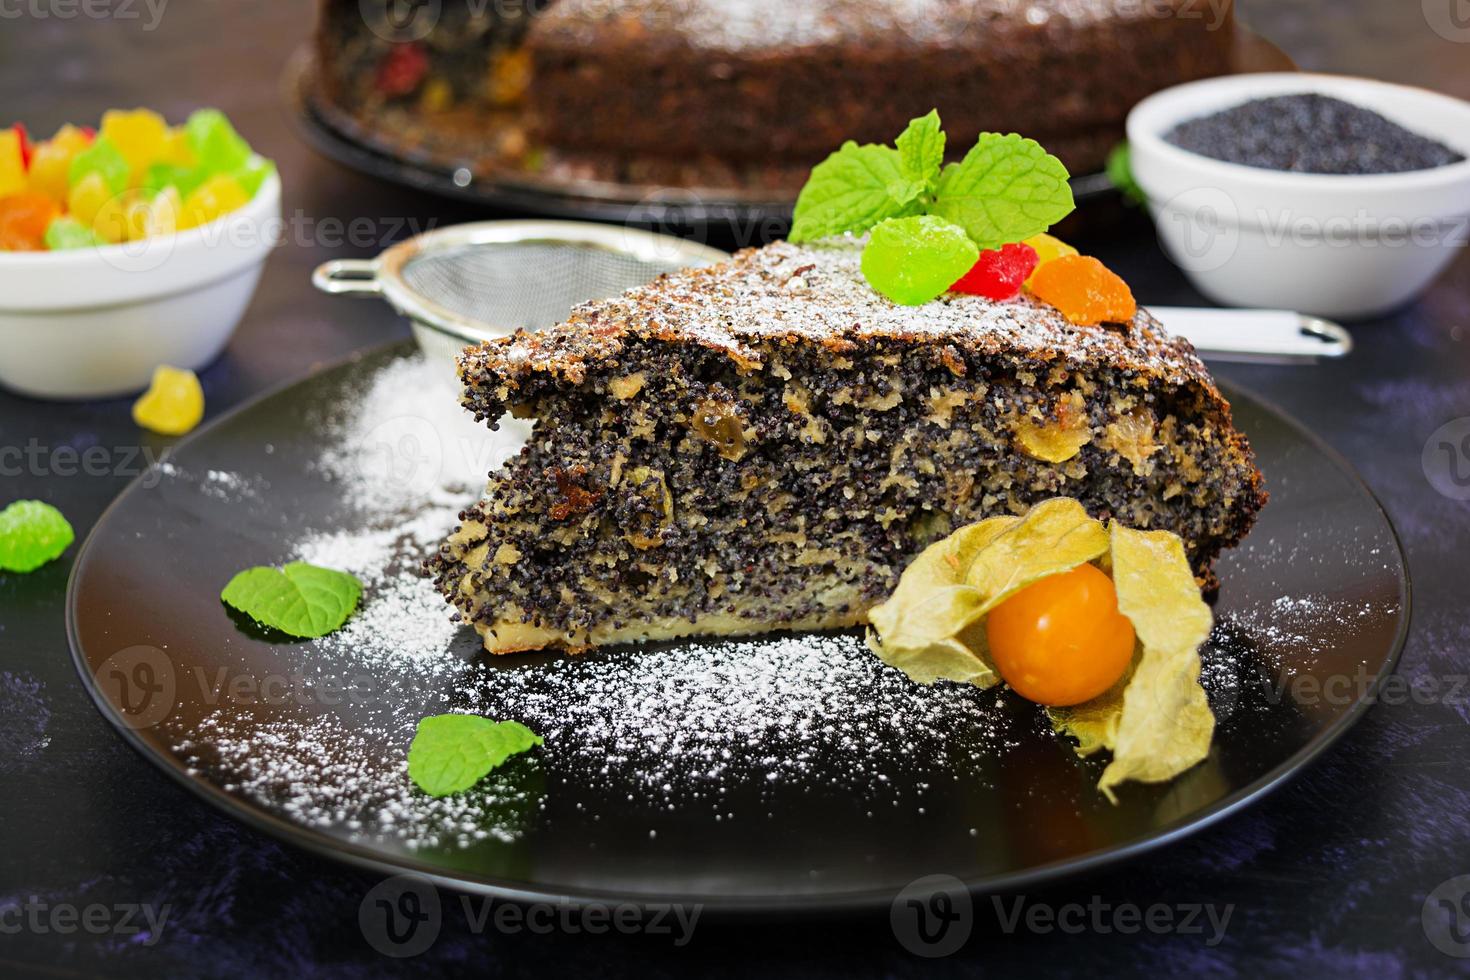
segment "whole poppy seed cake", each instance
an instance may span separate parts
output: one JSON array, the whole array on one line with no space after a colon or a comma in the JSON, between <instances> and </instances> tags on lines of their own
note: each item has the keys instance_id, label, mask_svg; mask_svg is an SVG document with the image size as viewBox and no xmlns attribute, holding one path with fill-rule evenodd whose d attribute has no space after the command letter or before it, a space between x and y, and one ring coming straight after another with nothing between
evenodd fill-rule
<instances>
[{"instance_id":1,"label":"whole poppy seed cake","mask_svg":"<svg viewBox=\"0 0 1470 980\"><path fill-rule=\"evenodd\" d=\"M528 445L499 471L430 564L440 590L495 653L702 635L853 626L890 593L910 558L954 528L1057 496L1075 497L1096 517L1180 534L1197 575L1206 583L1217 553L1244 537L1266 497L1249 446L1192 347L1142 312L1130 323L1081 328L1028 297L1004 303L953 293L919 307L895 306L868 286L859 270L860 240L776 245L741 253L724 265L663 276L618 298L582 305L561 326L490 342L461 354L464 405L493 427L506 411L537 420Z\"/></svg>"}]
</instances>

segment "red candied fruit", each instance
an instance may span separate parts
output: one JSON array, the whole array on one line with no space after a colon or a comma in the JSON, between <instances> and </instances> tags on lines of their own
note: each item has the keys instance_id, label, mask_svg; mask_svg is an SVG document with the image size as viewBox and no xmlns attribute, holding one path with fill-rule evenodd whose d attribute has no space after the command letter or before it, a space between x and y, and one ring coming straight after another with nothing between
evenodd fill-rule
<instances>
[{"instance_id":1,"label":"red candied fruit","mask_svg":"<svg viewBox=\"0 0 1470 980\"><path fill-rule=\"evenodd\" d=\"M1017 296L1026 280L1037 266L1039 258L1035 249L1024 243L1004 244L1000 249L981 251L975 265L951 287L952 291L978 295L997 301L1009 300Z\"/></svg>"},{"instance_id":2,"label":"red candied fruit","mask_svg":"<svg viewBox=\"0 0 1470 980\"><path fill-rule=\"evenodd\" d=\"M17 133L23 169L29 171L34 148L31 142L25 125L19 121L13 124L13 130Z\"/></svg>"},{"instance_id":3,"label":"red candied fruit","mask_svg":"<svg viewBox=\"0 0 1470 980\"><path fill-rule=\"evenodd\" d=\"M422 45L416 42L404 42L393 46L379 65L376 77L376 86L379 91L390 97L410 94L416 89L428 71L429 63L428 56Z\"/></svg>"}]
</instances>

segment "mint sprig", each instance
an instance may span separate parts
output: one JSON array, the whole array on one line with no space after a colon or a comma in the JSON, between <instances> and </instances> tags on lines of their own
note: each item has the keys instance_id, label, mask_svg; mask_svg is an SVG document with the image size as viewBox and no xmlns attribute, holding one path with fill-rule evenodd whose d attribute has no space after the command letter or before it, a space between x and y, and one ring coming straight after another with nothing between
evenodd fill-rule
<instances>
[{"instance_id":1,"label":"mint sprig","mask_svg":"<svg viewBox=\"0 0 1470 980\"><path fill-rule=\"evenodd\" d=\"M924 191L924 184L911 178L905 171L899 151L891 147L849 141L814 168L797 201L789 240L797 242L823 238L849 231L861 234L885 219L915 212L914 202Z\"/></svg>"},{"instance_id":2,"label":"mint sprig","mask_svg":"<svg viewBox=\"0 0 1470 980\"><path fill-rule=\"evenodd\" d=\"M74 540L75 534L70 524L56 508L43 502L34 500L21 500L13 502L0 511L0 571L28 573L59 557Z\"/></svg>"},{"instance_id":3,"label":"mint sprig","mask_svg":"<svg viewBox=\"0 0 1470 980\"><path fill-rule=\"evenodd\" d=\"M408 772L411 779L430 796L441 797L468 789L512 756L543 744L543 739L521 723L513 721L496 722L477 715L445 714L425 718L420 721L408 753Z\"/></svg>"},{"instance_id":4,"label":"mint sprig","mask_svg":"<svg viewBox=\"0 0 1470 980\"><path fill-rule=\"evenodd\" d=\"M994 249L1044 232L1075 208L1065 166L1033 141L1016 135L984 134L960 162L943 166L946 140L937 111L933 111L910 122L893 147L849 141L814 169L796 204L790 240L797 243L848 233L874 232L867 249L882 237L881 254L870 261L865 249L863 269L870 285L896 303L916 306L937 297L969 270L967 266L941 286L936 286L966 251L958 247L956 236L965 236L977 251ZM922 216L929 220L921 223L910 220Z\"/></svg>"},{"instance_id":5,"label":"mint sprig","mask_svg":"<svg viewBox=\"0 0 1470 980\"><path fill-rule=\"evenodd\" d=\"M932 110L927 115L912 120L895 142L905 174L909 179L923 184L923 194L932 194L935 189L943 162L946 143L946 139L937 110Z\"/></svg>"},{"instance_id":6,"label":"mint sprig","mask_svg":"<svg viewBox=\"0 0 1470 980\"><path fill-rule=\"evenodd\" d=\"M944 167L930 211L962 227L980 249L994 249L1044 232L1075 208L1066 168L1034 141L1014 134L1002 135L985 132L961 162Z\"/></svg>"},{"instance_id":7,"label":"mint sprig","mask_svg":"<svg viewBox=\"0 0 1470 980\"><path fill-rule=\"evenodd\" d=\"M332 632L342 626L356 608L363 589L358 579L350 574L301 562L292 562L281 568L255 567L237 573L221 592L221 601L262 624L297 638L316 638Z\"/></svg>"}]
</instances>

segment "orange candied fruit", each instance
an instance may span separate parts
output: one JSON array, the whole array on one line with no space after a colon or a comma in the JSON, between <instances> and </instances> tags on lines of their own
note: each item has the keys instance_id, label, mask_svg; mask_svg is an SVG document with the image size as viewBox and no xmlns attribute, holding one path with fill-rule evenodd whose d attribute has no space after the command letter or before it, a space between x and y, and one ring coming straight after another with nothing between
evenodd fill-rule
<instances>
[{"instance_id":1,"label":"orange candied fruit","mask_svg":"<svg viewBox=\"0 0 1470 980\"><path fill-rule=\"evenodd\" d=\"M1137 304L1127 284L1095 258L1088 256L1068 255L1043 263L1031 277L1028 286L1034 296L1057 309L1072 323L1078 325L1095 325L1107 322L1122 323L1131 321L1137 312Z\"/></svg>"},{"instance_id":2,"label":"orange candied fruit","mask_svg":"<svg viewBox=\"0 0 1470 980\"><path fill-rule=\"evenodd\" d=\"M47 227L60 213L58 206L48 195L34 191L22 191L0 199L0 251L37 251L45 249L44 238Z\"/></svg>"}]
</instances>

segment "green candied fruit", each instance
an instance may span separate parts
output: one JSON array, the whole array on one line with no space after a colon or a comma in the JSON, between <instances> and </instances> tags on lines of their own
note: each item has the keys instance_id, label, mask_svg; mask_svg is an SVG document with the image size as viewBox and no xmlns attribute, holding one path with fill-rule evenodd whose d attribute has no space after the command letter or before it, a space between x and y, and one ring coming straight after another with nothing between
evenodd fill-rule
<instances>
[{"instance_id":1,"label":"green candied fruit","mask_svg":"<svg viewBox=\"0 0 1470 980\"><path fill-rule=\"evenodd\" d=\"M207 176L201 168L187 167L174 164L157 163L150 166L145 173L141 186L149 200L168 186L176 187L182 199L205 182Z\"/></svg>"},{"instance_id":2,"label":"green candied fruit","mask_svg":"<svg viewBox=\"0 0 1470 980\"><path fill-rule=\"evenodd\" d=\"M276 167L273 161L252 153L243 166L235 170L231 174L249 197L253 198L260 188L270 176L276 172Z\"/></svg>"},{"instance_id":3,"label":"green candied fruit","mask_svg":"<svg viewBox=\"0 0 1470 980\"><path fill-rule=\"evenodd\" d=\"M31 572L60 556L74 539L74 531L62 514L49 504L33 500L20 500L12 503L0 512L0 570L24 573Z\"/></svg>"},{"instance_id":4,"label":"green candied fruit","mask_svg":"<svg viewBox=\"0 0 1470 980\"><path fill-rule=\"evenodd\" d=\"M247 164L252 152L250 146L236 131L224 113L216 109L200 109L191 114L185 124L185 131L189 145L196 158L198 168L208 176L229 173Z\"/></svg>"},{"instance_id":5,"label":"green candied fruit","mask_svg":"<svg viewBox=\"0 0 1470 980\"><path fill-rule=\"evenodd\" d=\"M861 269L870 286L893 302L902 305L920 305L940 296L974 266L980 251L961 227L931 215L887 219L875 227L861 257Z\"/></svg>"},{"instance_id":6,"label":"green candied fruit","mask_svg":"<svg viewBox=\"0 0 1470 980\"><path fill-rule=\"evenodd\" d=\"M53 219L47 227L44 236L44 243L48 250L60 251L92 247L105 244L92 229L73 218L63 216Z\"/></svg>"},{"instance_id":7,"label":"green candied fruit","mask_svg":"<svg viewBox=\"0 0 1470 980\"><path fill-rule=\"evenodd\" d=\"M112 193L117 195L127 188L131 172L131 168L126 159L110 138L100 135L86 148L73 156L68 173L69 186L74 186L92 172L99 173Z\"/></svg>"}]
</instances>

